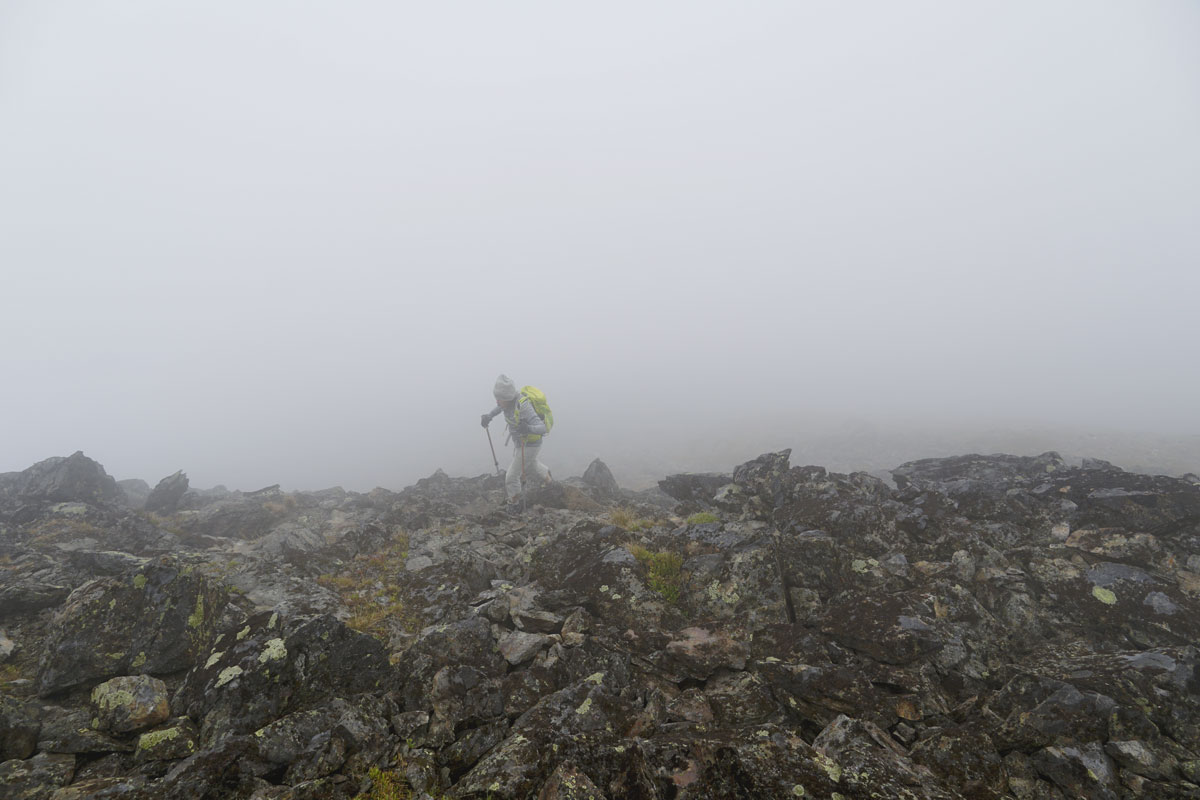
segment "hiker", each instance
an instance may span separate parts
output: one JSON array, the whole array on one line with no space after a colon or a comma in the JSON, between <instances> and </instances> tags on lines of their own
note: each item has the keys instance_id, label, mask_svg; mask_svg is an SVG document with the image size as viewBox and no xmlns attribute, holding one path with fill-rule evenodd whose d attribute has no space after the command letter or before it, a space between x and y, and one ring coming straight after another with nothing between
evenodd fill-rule
<instances>
[{"instance_id":1,"label":"hiker","mask_svg":"<svg viewBox=\"0 0 1200 800\"><path fill-rule=\"evenodd\" d=\"M493 410L481 416L481 425L486 429L494 417L503 412L509 433L509 440L513 446L513 457L505 475L505 487L508 513L519 513L520 503L526 470L545 482L552 480L550 470L538 460L543 437L549 432L549 426L535 408L534 399L538 399L548 415L548 408L540 391L528 386L519 391L511 379L501 373L494 385L493 392L497 405ZM536 398L531 396L530 390L536 393Z\"/></svg>"}]
</instances>

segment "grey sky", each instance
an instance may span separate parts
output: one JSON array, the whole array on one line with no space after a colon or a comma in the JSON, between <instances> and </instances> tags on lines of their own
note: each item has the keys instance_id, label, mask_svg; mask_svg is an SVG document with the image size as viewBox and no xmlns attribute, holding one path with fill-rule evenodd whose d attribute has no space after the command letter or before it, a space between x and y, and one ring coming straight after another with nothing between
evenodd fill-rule
<instances>
[{"instance_id":1,"label":"grey sky","mask_svg":"<svg viewBox=\"0 0 1200 800\"><path fill-rule=\"evenodd\" d=\"M157 478L183 467L197 485L394 488L433 471L483 473L492 463L479 422L497 372L545 388L560 421L543 460L570 473L591 459L779 429L783 435L838 419L1039 423L1198 435L1200 321L1200 6L1193 2L525 3L62 2L2 0L0 13L0 472L83 448L118 477Z\"/></svg>"}]
</instances>

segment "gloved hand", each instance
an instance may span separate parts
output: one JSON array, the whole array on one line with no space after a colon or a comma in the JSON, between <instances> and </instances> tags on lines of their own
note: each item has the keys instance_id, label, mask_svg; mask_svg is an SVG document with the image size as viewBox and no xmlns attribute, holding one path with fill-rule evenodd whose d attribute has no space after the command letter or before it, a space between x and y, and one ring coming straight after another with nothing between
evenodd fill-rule
<instances>
[{"instance_id":1,"label":"gloved hand","mask_svg":"<svg viewBox=\"0 0 1200 800\"><path fill-rule=\"evenodd\" d=\"M529 426L525 421L521 421L514 430L515 434L520 435L526 435L532 432Z\"/></svg>"},{"instance_id":2,"label":"gloved hand","mask_svg":"<svg viewBox=\"0 0 1200 800\"><path fill-rule=\"evenodd\" d=\"M484 413L486 414L481 415L481 427L487 428L492 418L490 414Z\"/></svg>"}]
</instances>

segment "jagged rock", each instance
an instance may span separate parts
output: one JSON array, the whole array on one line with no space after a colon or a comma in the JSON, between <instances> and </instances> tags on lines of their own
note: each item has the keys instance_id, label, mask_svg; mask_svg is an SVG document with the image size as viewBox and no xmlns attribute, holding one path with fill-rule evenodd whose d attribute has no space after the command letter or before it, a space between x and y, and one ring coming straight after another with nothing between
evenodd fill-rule
<instances>
[{"instance_id":1,"label":"jagged rock","mask_svg":"<svg viewBox=\"0 0 1200 800\"><path fill-rule=\"evenodd\" d=\"M1094 798L1098 800L1115 800L1119 799L1116 768L1098 743L1091 743L1078 746L1046 747L1034 753L1031 759L1037 771L1072 796Z\"/></svg>"},{"instance_id":2,"label":"jagged rock","mask_svg":"<svg viewBox=\"0 0 1200 800\"><path fill-rule=\"evenodd\" d=\"M189 488L189 482L187 475L180 470L162 479L148 495L143 505L144 511L161 514L172 514L178 509L180 501Z\"/></svg>"},{"instance_id":3,"label":"jagged rock","mask_svg":"<svg viewBox=\"0 0 1200 800\"><path fill-rule=\"evenodd\" d=\"M318 708L292 713L267 725L255 733L261 756L270 763L287 767L287 780L292 784L325 777L335 771L349 758L359 753L369 764L384 755L390 746L386 707L380 702L364 697L352 703L337 697Z\"/></svg>"},{"instance_id":4,"label":"jagged rock","mask_svg":"<svg viewBox=\"0 0 1200 800\"><path fill-rule=\"evenodd\" d=\"M1058 457L972 456L904 464L895 487L871 475L789 465L790 452L761 455L705 486L692 475L677 481L684 499L645 501L629 491L607 499L581 478L546 488L546 501L518 520L496 513L503 487L496 477L454 478L441 471L400 492L188 492L164 527L185 531L178 539L133 513L88 502L3 501L0 594L33 599L36 586L80 587L99 576L165 546L236 588L210 647L193 653L173 706L182 717L142 734L146 752L130 753L135 741L89 728L73 694L37 711L39 750L81 755L77 796L161 797L338 798L391 791L480 799L566 796L572 777L585 796L707 798L815 796L1062 800L1068 796L1188 797L1200 767L1200 487L1187 480L1128 473L1111 465L1069 466ZM60 625L37 602L24 602L3 624L22 648L13 661L22 670L38 651L62 652ZM180 613L170 600L122 628L155 628L160 612ZM125 573L107 583L95 606L118 599ZM575 503L573 493L621 506L621 514ZM105 637L82 638L85 649L105 653ZM379 640L347 629L338 617L377 633Z\"/></svg>"},{"instance_id":5,"label":"jagged rock","mask_svg":"<svg viewBox=\"0 0 1200 800\"><path fill-rule=\"evenodd\" d=\"M529 633L521 631L513 631L501 638L497 645L500 652L511 665L518 665L530 660L539 652L550 644L552 640L544 634Z\"/></svg>"},{"instance_id":6,"label":"jagged rock","mask_svg":"<svg viewBox=\"0 0 1200 800\"><path fill-rule=\"evenodd\" d=\"M1178 762L1171 754L1161 755L1146 743L1139 741L1109 741L1104 746L1104 752L1121 767L1144 777L1159 780L1169 779L1175 775L1178 768Z\"/></svg>"},{"instance_id":7,"label":"jagged rock","mask_svg":"<svg viewBox=\"0 0 1200 800\"><path fill-rule=\"evenodd\" d=\"M39 665L37 681L38 694L44 697L84 684L128 673L128 669L155 675L188 668L207 647L228 596L226 590L205 576L166 556L141 569L117 578L93 580L75 590L57 614L49 632Z\"/></svg>"},{"instance_id":8,"label":"jagged rock","mask_svg":"<svg viewBox=\"0 0 1200 800\"><path fill-rule=\"evenodd\" d=\"M324 536L306 526L291 522L285 522L275 527L254 544L268 559L277 559L301 563L303 558L329 544Z\"/></svg>"},{"instance_id":9,"label":"jagged rock","mask_svg":"<svg viewBox=\"0 0 1200 800\"><path fill-rule=\"evenodd\" d=\"M166 686L161 680L145 675L116 677L93 688L91 702L95 728L120 734L136 731L159 724L169 718L169 704Z\"/></svg>"},{"instance_id":10,"label":"jagged rock","mask_svg":"<svg viewBox=\"0 0 1200 800\"><path fill-rule=\"evenodd\" d=\"M344 624L329 616L284 620L274 613L261 613L251 618L241 630L220 635L213 643L211 651L188 674L173 701L174 708L201 722L201 741L206 747L223 735L248 734L289 713L313 709L335 697L349 698L360 694L398 688L400 675L389 665L386 652L378 640L348 629Z\"/></svg>"},{"instance_id":11,"label":"jagged rock","mask_svg":"<svg viewBox=\"0 0 1200 800\"><path fill-rule=\"evenodd\" d=\"M72 779L75 769L75 756L40 753L24 760L16 759L0 762L0 795L7 800L36 800L47 796L57 787L65 786Z\"/></svg>"},{"instance_id":12,"label":"jagged rock","mask_svg":"<svg viewBox=\"0 0 1200 800\"><path fill-rule=\"evenodd\" d=\"M0 474L0 500L15 500L44 503L71 502L107 504L124 502L124 495L113 478L106 473L101 465L78 451L67 457L53 457L40 462L21 472Z\"/></svg>"},{"instance_id":13,"label":"jagged rock","mask_svg":"<svg viewBox=\"0 0 1200 800\"><path fill-rule=\"evenodd\" d=\"M603 497L616 497L620 495L620 488L611 471L604 462L597 458L592 461L583 474L582 479L584 484Z\"/></svg>"},{"instance_id":14,"label":"jagged rock","mask_svg":"<svg viewBox=\"0 0 1200 800\"><path fill-rule=\"evenodd\" d=\"M711 506L717 490L731 482L731 476L714 473L685 473L666 477L657 483L661 491L678 501L696 503L702 506Z\"/></svg>"},{"instance_id":15,"label":"jagged rock","mask_svg":"<svg viewBox=\"0 0 1200 800\"><path fill-rule=\"evenodd\" d=\"M497 649L491 631L491 627L486 619L475 617L446 625L440 625L422 631L421 636L405 655L408 677L405 687L405 706L409 711L431 708L430 697L434 676L445 667L455 665L469 665L485 678L501 677L506 671L507 661Z\"/></svg>"}]
</instances>

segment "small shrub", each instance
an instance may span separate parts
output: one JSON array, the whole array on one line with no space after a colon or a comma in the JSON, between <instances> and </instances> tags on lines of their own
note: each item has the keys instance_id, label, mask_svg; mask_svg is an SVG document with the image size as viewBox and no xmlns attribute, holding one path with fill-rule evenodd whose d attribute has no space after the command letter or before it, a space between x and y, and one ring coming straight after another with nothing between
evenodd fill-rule
<instances>
[{"instance_id":1,"label":"small shrub","mask_svg":"<svg viewBox=\"0 0 1200 800\"><path fill-rule=\"evenodd\" d=\"M719 518L714 514L710 512L700 512L690 515L686 520L688 524L702 524L718 522Z\"/></svg>"},{"instance_id":2,"label":"small shrub","mask_svg":"<svg viewBox=\"0 0 1200 800\"><path fill-rule=\"evenodd\" d=\"M671 605L677 605L680 601L683 580L682 565L683 560L680 554L668 551L655 552L639 545L632 545L629 549L636 559L647 569L647 584Z\"/></svg>"},{"instance_id":3,"label":"small shrub","mask_svg":"<svg viewBox=\"0 0 1200 800\"><path fill-rule=\"evenodd\" d=\"M406 780L392 772L386 772L376 767L372 767L367 774L372 784L368 792L357 795L353 800L410 800L414 795Z\"/></svg>"}]
</instances>

